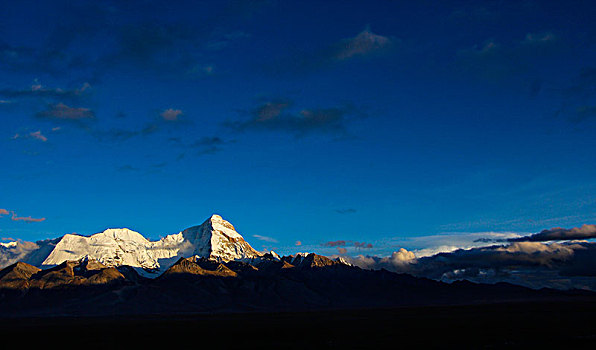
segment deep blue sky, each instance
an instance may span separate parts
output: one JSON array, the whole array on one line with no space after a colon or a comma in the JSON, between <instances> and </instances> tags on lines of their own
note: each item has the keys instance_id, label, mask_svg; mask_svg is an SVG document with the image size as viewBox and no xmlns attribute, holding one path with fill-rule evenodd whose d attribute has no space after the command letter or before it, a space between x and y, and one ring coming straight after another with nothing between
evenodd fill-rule
<instances>
[{"instance_id":1,"label":"deep blue sky","mask_svg":"<svg viewBox=\"0 0 596 350\"><path fill-rule=\"evenodd\" d=\"M233 223L257 249L276 248L284 253L337 240L368 242L388 253L396 247L383 245L387 240L443 233L496 231L533 232L556 226L571 227L596 221L596 24L596 7L593 2L365 1L324 1L102 2L20 1L0 4L0 210L0 236L34 240L70 233L91 234L109 227L129 227L153 239L176 232L218 213Z\"/></svg>"}]
</instances>

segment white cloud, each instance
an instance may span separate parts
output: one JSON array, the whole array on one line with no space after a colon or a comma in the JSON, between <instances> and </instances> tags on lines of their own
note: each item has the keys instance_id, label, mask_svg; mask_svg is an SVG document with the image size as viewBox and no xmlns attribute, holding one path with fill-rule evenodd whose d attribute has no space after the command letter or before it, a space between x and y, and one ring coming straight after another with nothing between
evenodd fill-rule
<instances>
[{"instance_id":1,"label":"white cloud","mask_svg":"<svg viewBox=\"0 0 596 350\"><path fill-rule=\"evenodd\" d=\"M465 232L461 233L447 233L435 235L421 236L402 238L394 238L385 243L384 246L405 247L413 251L419 259L421 257L431 256L439 253L450 252L460 249L467 249L497 244L497 242L521 237L526 234L511 232L480 232L470 233Z\"/></svg>"}]
</instances>

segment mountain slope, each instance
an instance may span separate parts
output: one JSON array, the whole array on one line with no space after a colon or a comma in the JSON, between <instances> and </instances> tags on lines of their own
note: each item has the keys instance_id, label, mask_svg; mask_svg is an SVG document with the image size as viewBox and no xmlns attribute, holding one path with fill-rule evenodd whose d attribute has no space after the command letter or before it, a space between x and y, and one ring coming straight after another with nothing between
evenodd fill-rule
<instances>
[{"instance_id":1,"label":"mountain slope","mask_svg":"<svg viewBox=\"0 0 596 350\"><path fill-rule=\"evenodd\" d=\"M24 261L37 266L54 266L59 265L66 261L75 261L84 258L94 259L108 266L129 266L157 272L163 272L181 258L196 256L222 261L228 261L238 259L251 259L262 255L251 247L236 231L233 226L218 215L213 215L200 225L188 228L181 232L167 236L158 241L149 241L141 234L126 228L110 229L87 237L74 234L68 234L58 239L35 243L29 242L20 242L0 247L0 267L6 266L17 261Z\"/></svg>"},{"instance_id":2,"label":"mountain slope","mask_svg":"<svg viewBox=\"0 0 596 350\"><path fill-rule=\"evenodd\" d=\"M0 287L8 289L24 289L29 287L29 280L33 275L41 270L31 265L22 262L18 262L0 271Z\"/></svg>"},{"instance_id":3,"label":"mountain slope","mask_svg":"<svg viewBox=\"0 0 596 350\"><path fill-rule=\"evenodd\" d=\"M596 293L573 291L535 290L507 284L485 285L463 282L450 284L382 270L378 271L366 270L336 262L315 254L309 254L302 258L262 259L255 267L239 260L223 262L199 257L182 258L157 279L143 279L121 267L117 269L86 258L76 261L67 261L51 269L40 270L30 265L19 263L0 271L0 316L16 316L95 315L203 313L265 311L292 311L395 307L423 305L447 305L538 300L596 300ZM295 260L298 266L291 265L287 260Z\"/></svg>"},{"instance_id":4,"label":"mountain slope","mask_svg":"<svg viewBox=\"0 0 596 350\"><path fill-rule=\"evenodd\" d=\"M68 234L62 237L48 257L43 261L42 265L57 265L68 260L77 260L87 256L109 266L115 266L126 265L151 269L160 267L155 257L157 253L149 250L151 243L144 237L140 234L128 229L109 229L99 233L95 234L89 237L81 236L73 234ZM175 255L176 251L170 253Z\"/></svg>"},{"instance_id":5,"label":"mountain slope","mask_svg":"<svg viewBox=\"0 0 596 350\"><path fill-rule=\"evenodd\" d=\"M181 233L185 241L189 242L194 249L191 255L197 255L202 257L225 261L247 258L254 258L262 255L250 246L229 222L225 221L220 215L213 215L201 225L189 228L185 230Z\"/></svg>"},{"instance_id":6,"label":"mountain slope","mask_svg":"<svg viewBox=\"0 0 596 350\"><path fill-rule=\"evenodd\" d=\"M55 267L46 270L42 270L32 275L30 279L30 288L42 289L61 288L68 286L106 286L116 282L123 281L126 279L116 268L106 266L96 261L84 258L78 261L66 261Z\"/></svg>"},{"instance_id":7,"label":"mountain slope","mask_svg":"<svg viewBox=\"0 0 596 350\"><path fill-rule=\"evenodd\" d=\"M225 265L216 261L195 256L190 258L182 258L176 263L166 270L160 277L162 279L176 275L177 276L183 275L204 276L232 277L236 277L237 273L233 271Z\"/></svg>"}]
</instances>

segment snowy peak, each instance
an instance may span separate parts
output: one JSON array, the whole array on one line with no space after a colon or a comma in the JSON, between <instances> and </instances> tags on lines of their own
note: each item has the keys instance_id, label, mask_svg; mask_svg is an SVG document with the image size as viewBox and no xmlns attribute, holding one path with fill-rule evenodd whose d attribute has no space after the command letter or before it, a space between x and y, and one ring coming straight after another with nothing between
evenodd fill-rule
<instances>
[{"instance_id":1,"label":"snowy peak","mask_svg":"<svg viewBox=\"0 0 596 350\"><path fill-rule=\"evenodd\" d=\"M124 241L132 241L137 242L143 244L149 242L144 236L137 232L131 230L127 228L116 228L114 229L107 229L104 231L95 235L93 235L98 237L102 236L110 239Z\"/></svg>"},{"instance_id":2,"label":"snowy peak","mask_svg":"<svg viewBox=\"0 0 596 350\"><path fill-rule=\"evenodd\" d=\"M107 229L102 232L89 236L83 236L75 234L68 234L57 240L51 246L51 251L47 251L38 264L46 266L55 266L67 261L78 261L82 259L93 259L108 267L125 265L150 271L154 273L162 272L181 258L196 256L219 261L227 261L258 257L262 255L252 248L235 229L233 225L218 215L212 215L200 225L189 228L177 234L169 235L157 241L150 241L141 234L126 228Z\"/></svg>"},{"instance_id":3,"label":"snowy peak","mask_svg":"<svg viewBox=\"0 0 596 350\"><path fill-rule=\"evenodd\" d=\"M225 220L220 216L216 214L213 214L210 218L205 221L202 225L209 223L213 228L229 230L229 234L242 238L242 236L236 232L236 231L233 225L229 222Z\"/></svg>"},{"instance_id":4,"label":"snowy peak","mask_svg":"<svg viewBox=\"0 0 596 350\"><path fill-rule=\"evenodd\" d=\"M17 241L13 241L11 242L5 242L7 243L0 242L0 246L1 246L5 248L13 248L17 246L18 242Z\"/></svg>"},{"instance_id":5,"label":"snowy peak","mask_svg":"<svg viewBox=\"0 0 596 350\"><path fill-rule=\"evenodd\" d=\"M58 265L67 260L79 260L85 257L97 260L102 263L108 266L131 265L146 268L156 268L159 266L152 252L147 249L150 245L149 241L139 233L128 229L108 229L104 231L88 237L74 234L68 234L62 237L51 252L47 258L43 261L42 265Z\"/></svg>"},{"instance_id":6,"label":"snowy peak","mask_svg":"<svg viewBox=\"0 0 596 350\"><path fill-rule=\"evenodd\" d=\"M189 255L197 255L202 257L225 261L240 259L257 257L262 255L251 247L235 229L233 225L218 215L214 214L199 226L195 226L187 229L182 232L184 239L191 243L195 250Z\"/></svg>"}]
</instances>

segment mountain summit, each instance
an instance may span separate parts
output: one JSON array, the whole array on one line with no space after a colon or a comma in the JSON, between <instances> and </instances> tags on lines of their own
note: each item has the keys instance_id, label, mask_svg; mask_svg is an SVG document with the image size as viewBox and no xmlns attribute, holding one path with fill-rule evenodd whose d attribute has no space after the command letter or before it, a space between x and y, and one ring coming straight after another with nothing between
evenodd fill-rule
<instances>
[{"instance_id":1,"label":"mountain summit","mask_svg":"<svg viewBox=\"0 0 596 350\"><path fill-rule=\"evenodd\" d=\"M0 252L3 267L15 262L12 256L33 265L44 266L55 266L67 261L79 260L83 258L96 260L109 267L126 265L147 270L164 271L181 258L186 258L196 256L221 261L256 258L262 255L250 246L231 224L218 215L213 215L200 225L188 228L176 234L169 235L157 241L151 241L147 239L140 233L124 228L109 229L89 236L83 236L75 234L67 234L55 240L33 243L34 248L27 252L27 256L18 255L11 251L17 249L19 245L1 247Z\"/></svg>"},{"instance_id":2,"label":"mountain summit","mask_svg":"<svg viewBox=\"0 0 596 350\"><path fill-rule=\"evenodd\" d=\"M201 225L189 228L181 232L185 241L189 242L194 249L190 256L197 255L201 257L225 261L258 257L262 255L250 246L241 235L237 233L233 225L218 215L214 214Z\"/></svg>"}]
</instances>

